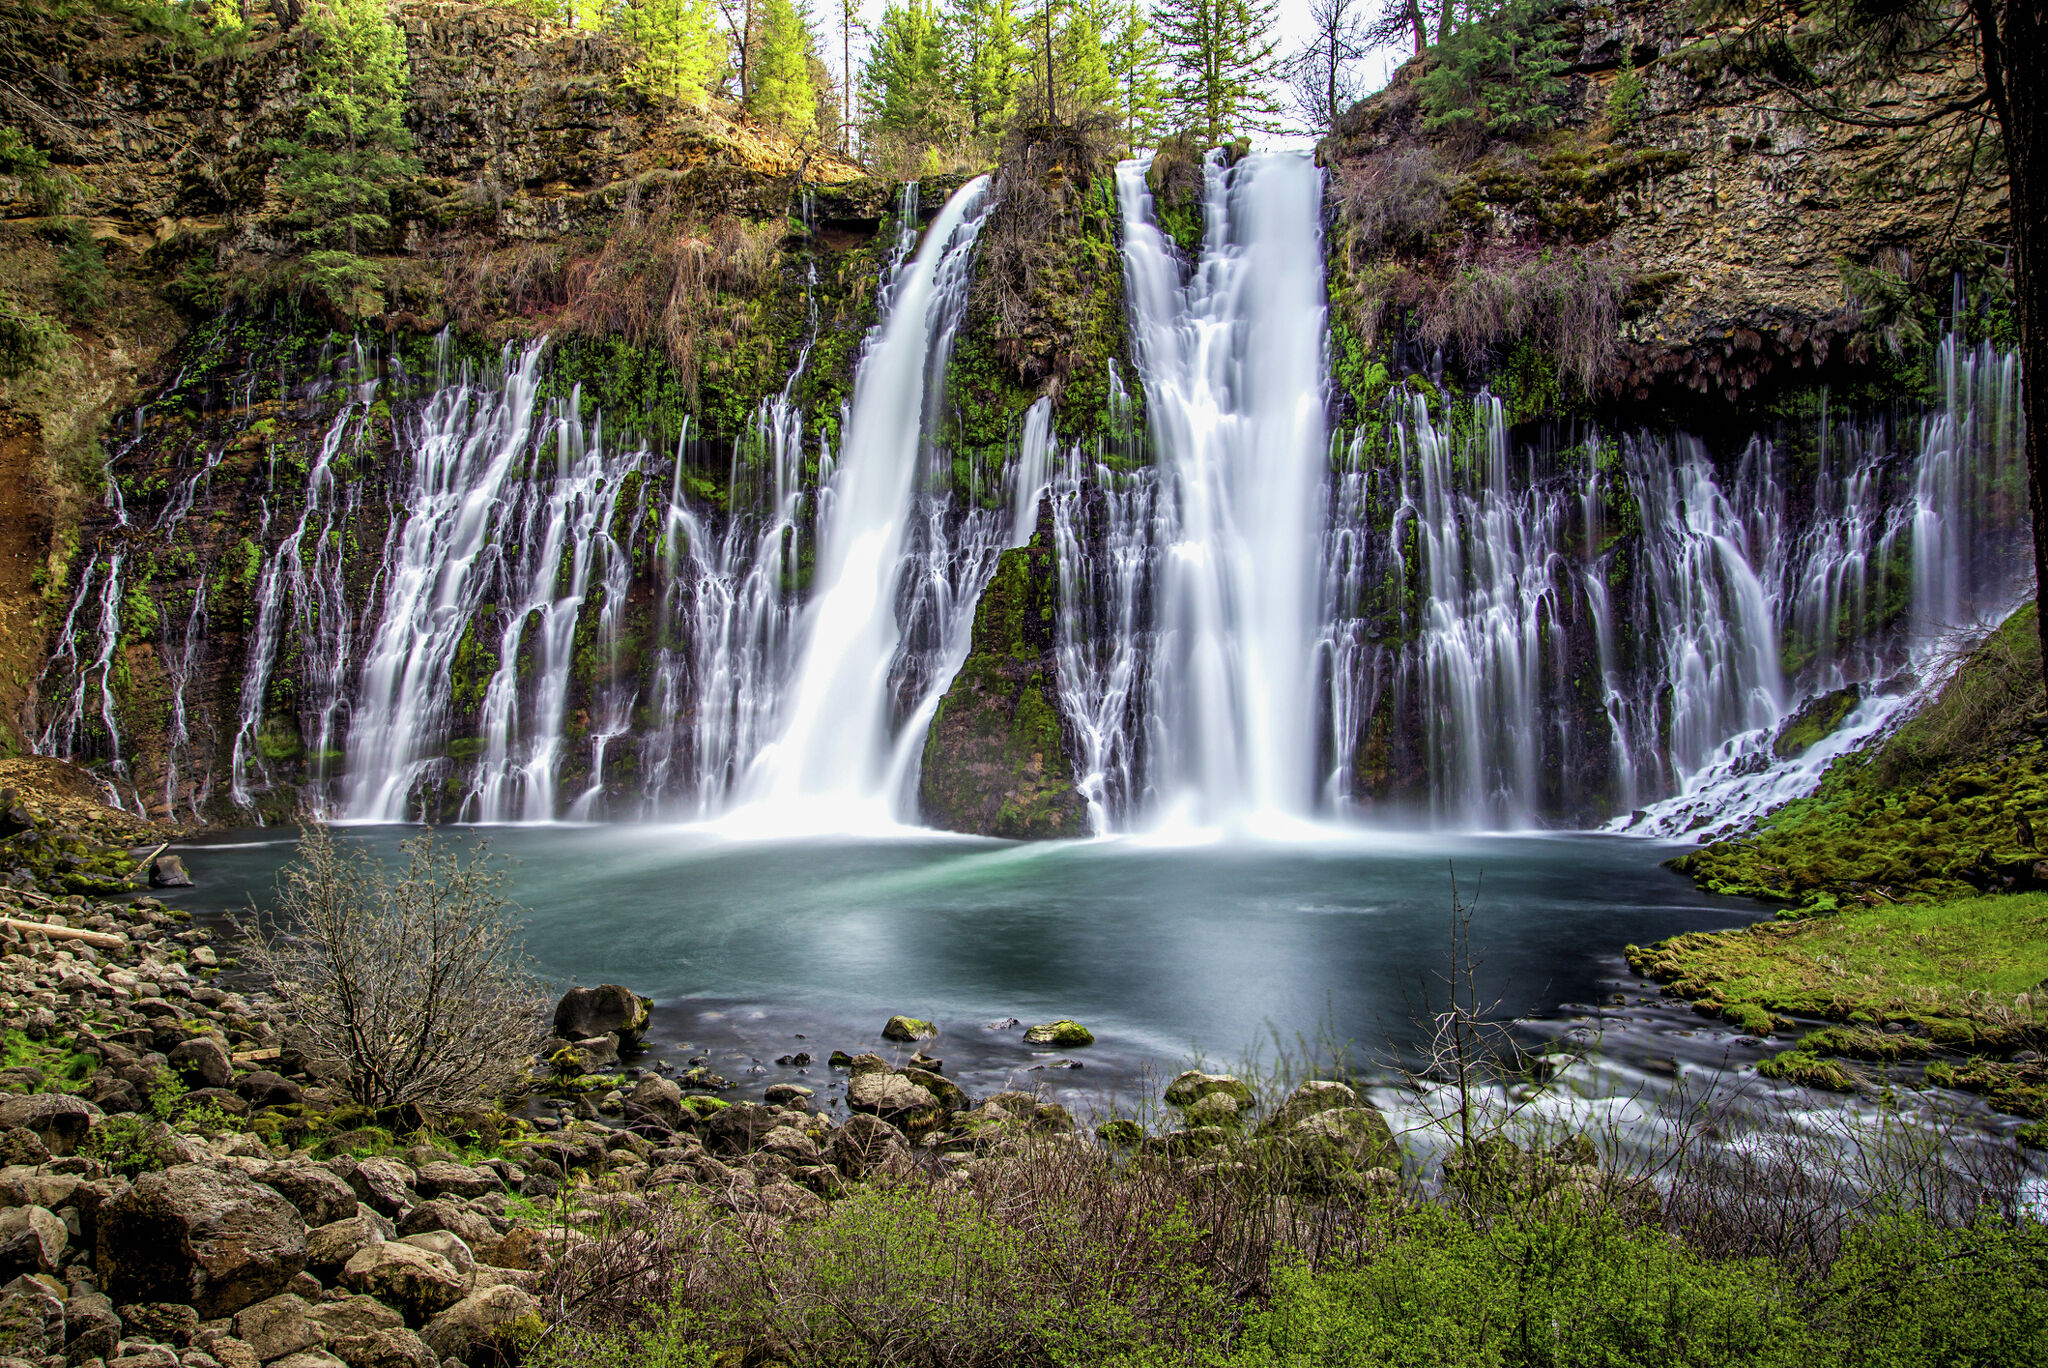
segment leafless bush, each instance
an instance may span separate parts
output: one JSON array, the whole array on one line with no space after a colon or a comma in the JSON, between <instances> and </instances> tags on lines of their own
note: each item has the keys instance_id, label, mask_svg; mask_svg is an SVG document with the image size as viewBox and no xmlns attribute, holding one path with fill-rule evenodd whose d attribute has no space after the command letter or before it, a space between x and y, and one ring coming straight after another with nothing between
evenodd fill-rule
<instances>
[{"instance_id":1,"label":"leafless bush","mask_svg":"<svg viewBox=\"0 0 2048 1368\"><path fill-rule=\"evenodd\" d=\"M1620 311L1632 278L1615 258L1578 249L1489 248L1441 286L1418 319L1421 338L1431 346L1454 345L1468 362L1478 362L1503 346L1525 338L1556 359L1560 371L1589 391L1604 377L1618 355Z\"/></svg>"},{"instance_id":2,"label":"leafless bush","mask_svg":"<svg viewBox=\"0 0 2048 1368\"><path fill-rule=\"evenodd\" d=\"M1354 253L1423 248L1442 221L1448 206L1449 184L1436 165L1435 157L1426 147L1404 146L1338 164L1336 190Z\"/></svg>"},{"instance_id":3,"label":"leafless bush","mask_svg":"<svg viewBox=\"0 0 2048 1368\"><path fill-rule=\"evenodd\" d=\"M1648 1165L1662 1193L1661 1223L1708 1257L1771 1257L1802 1276L1815 1277L1831 1264L1852 1232L1879 1216L1906 1212L1947 1228L1960 1228L1988 1211L2010 1220L2018 1217L2025 1164L2016 1147L1988 1140L1963 1112L1925 1111L1913 1114L1887 1110L1870 1117L1851 1111L1805 1112L1732 1090L1698 1107Z\"/></svg>"},{"instance_id":4,"label":"leafless bush","mask_svg":"<svg viewBox=\"0 0 2048 1368\"><path fill-rule=\"evenodd\" d=\"M324 827L308 824L295 859L284 871L274 910L240 922L249 962L281 1003L312 1057L340 1066L342 1088L357 1102L374 1108L411 1104L433 1114L495 1103L524 1080L545 1032L545 1000L517 945L502 880L481 846L468 860L427 833L403 844L407 865L395 879L374 854L343 851Z\"/></svg>"}]
</instances>

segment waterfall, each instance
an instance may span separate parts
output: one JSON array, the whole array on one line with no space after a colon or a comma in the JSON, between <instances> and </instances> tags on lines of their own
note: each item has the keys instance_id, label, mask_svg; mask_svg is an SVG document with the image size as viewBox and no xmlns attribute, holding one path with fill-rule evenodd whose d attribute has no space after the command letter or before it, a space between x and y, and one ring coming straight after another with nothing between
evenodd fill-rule
<instances>
[{"instance_id":1,"label":"waterfall","mask_svg":"<svg viewBox=\"0 0 2048 1368\"><path fill-rule=\"evenodd\" d=\"M239 720L232 744L230 794L238 808L253 809L255 787L273 783L263 750L269 690L289 614L294 614L299 649L300 747L309 749L308 790L319 796L345 704L352 624L343 585L344 555L337 532L353 514L360 491L359 482L337 483L334 467L343 444L377 391L375 378L363 381L343 402L325 432L319 452L309 467L298 522L265 563L256 589L257 621L245 656Z\"/></svg>"},{"instance_id":2,"label":"waterfall","mask_svg":"<svg viewBox=\"0 0 2048 1368\"><path fill-rule=\"evenodd\" d=\"M600 558L615 566L620 556L609 534L624 476L639 469L645 451L606 452L601 419L586 428L582 420L580 387L553 409L544 428L538 464L554 463L551 480L536 468L510 485L494 524L495 562L479 582L497 588L502 617L497 662L482 704L483 751L461 811L465 820L546 822L559 816L558 783L565 713L591 576ZM604 610L592 625L602 640ZM607 594L606 610L618 607Z\"/></svg>"},{"instance_id":3,"label":"waterfall","mask_svg":"<svg viewBox=\"0 0 2048 1368\"><path fill-rule=\"evenodd\" d=\"M448 730L453 659L503 549L494 535L502 486L531 439L541 345L533 344L517 355L507 346L500 383L489 383L468 375L438 389L406 434L411 476L401 504L402 523L387 540L379 577L383 592L377 628L364 657L349 734L342 812L352 820L397 821L408 817L408 797L437 757Z\"/></svg>"},{"instance_id":4,"label":"waterfall","mask_svg":"<svg viewBox=\"0 0 2048 1368\"><path fill-rule=\"evenodd\" d=\"M761 749L739 790L758 821L777 831L890 826L902 819L917 736L907 748L894 726L903 700L892 687L906 628L895 609L906 580L904 554L911 538L924 436L965 299L974 242L985 210L986 176L963 185L935 217L916 252L896 273L885 293L885 314L870 337L858 366L842 451L829 483L821 478L814 590L798 625L799 648L776 740ZM926 679L909 714L926 716L947 679ZM920 568L949 569L935 553Z\"/></svg>"},{"instance_id":5,"label":"waterfall","mask_svg":"<svg viewBox=\"0 0 2048 1368\"><path fill-rule=\"evenodd\" d=\"M1187 270L1155 221L1143 163L1126 162L1117 171L1128 307L1154 444L1171 487L1162 496L1148 721L1154 802L1168 822L1262 824L1307 817L1316 791L1312 656L1322 477L1326 458L1320 174L1309 158L1295 154L1259 154L1230 168L1213 152L1205 167L1205 233L1202 257Z\"/></svg>"}]
</instances>

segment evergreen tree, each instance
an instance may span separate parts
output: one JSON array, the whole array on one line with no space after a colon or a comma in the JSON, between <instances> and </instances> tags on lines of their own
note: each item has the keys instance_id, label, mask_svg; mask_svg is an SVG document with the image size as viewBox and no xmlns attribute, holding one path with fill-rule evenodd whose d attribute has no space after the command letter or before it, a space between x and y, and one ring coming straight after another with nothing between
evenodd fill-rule
<instances>
[{"instance_id":1,"label":"evergreen tree","mask_svg":"<svg viewBox=\"0 0 2048 1368\"><path fill-rule=\"evenodd\" d=\"M1112 5L1113 17L1105 26L1109 69L1118 89L1112 106L1124 129L1127 144L1133 149L1154 146L1164 132L1165 92L1161 77L1161 49L1144 9L1133 0L1122 0Z\"/></svg>"},{"instance_id":2,"label":"evergreen tree","mask_svg":"<svg viewBox=\"0 0 2048 1368\"><path fill-rule=\"evenodd\" d=\"M1019 37L1020 17L1015 0L956 0L946 19L952 48L959 63L959 95L974 135L984 137L998 133L1015 111L1019 83L1025 76L1030 53Z\"/></svg>"},{"instance_id":3,"label":"evergreen tree","mask_svg":"<svg viewBox=\"0 0 2048 1368\"><path fill-rule=\"evenodd\" d=\"M759 119L798 136L816 127L817 95L811 72L813 38L807 16L789 0L763 0L759 42L755 54L752 86L746 107Z\"/></svg>"},{"instance_id":4,"label":"evergreen tree","mask_svg":"<svg viewBox=\"0 0 2048 1368\"><path fill-rule=\"evenodd\" d=\"M273 140L270 150L281 159L279 182L299 246L307 250L302 262L308 283L338 309L356 316L378 303L383 269L362 254L388 229L392 192L417 173L417 163L407 154L412 140L402 121L407 74L404 35L389 19L382 0L326 0L307 17L302 38L307 50L303 125L299 138Z\"/></svg>"},{"instance_id":5,"label":"evergreen tree","mask_svg":"<svg viewBox=\"0 0 2048 1368\"><path fill-rule=\"evenodd\" d=\"M1270 36L1277 0L1162 0L1154 19L1170 74L1167 87L1168 104L1178 125L1206 145L1217 145L1243 132L1270 127L1275 110L1268 90L1275 74L1275 40Z\"/></svg>"},{"instance_id":6,"label":"evergreen tree","mask_svg":"<svg viewBox=\"0 0 2048 1368\"><path fill-rule=\"evenodd\" d=\"M905 145L923 148L949 141L962 119L951 81L954 63L946 35L930 0L906 0L884 8L861 79L869 130Z\"/></svg>"},{"instance_id":7,"label":"evergreen tree","mask_svg":"<svg viewBox=\"0 0 2048 1368\"><path fill-rule=\"evenodd\" d=\"M1552 14L1538 9L1537 0L1511 0L1487 16L1455 27L1432 48L1432 61L1413 84L1422 98L1425 128L1512 137L1546 129L1555 121L1565 88L1564 76L1570 61L1561 23Z\"/></svg>"},{"instance_id":8,"label":"evergreen tree","mask_svg":"<svg viewBox=\"0 0 2048 1368\"><path fill-rule=\"evenodd\" d=\"M617 27L624 37L639 47L642 57L633 70L634 82L649 93L699 105L722 74L726 56L711 0L629 0L617 14Z\"/></svg>"}]
</instances>

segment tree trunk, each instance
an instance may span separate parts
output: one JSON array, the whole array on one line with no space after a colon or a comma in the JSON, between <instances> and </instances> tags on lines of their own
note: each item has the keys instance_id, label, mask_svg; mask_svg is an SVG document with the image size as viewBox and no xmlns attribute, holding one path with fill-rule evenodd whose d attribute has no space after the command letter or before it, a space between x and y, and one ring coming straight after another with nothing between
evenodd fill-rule
<instances>
[{"instance_id":1,"label":"tree trunk","mask_svg":"<svg viewBox=\"0 0 2048 1368\"><path fill-rule=\"evenodd\" d=\"M1419 0L1409 0L1408 14L1413 28L1414 55L1418 57L1422 55L1428 45L1424 18Z\"/></svg>"},{"instance_id":2,"label":"tree trunk","mask_svg":"<svg viewBox=\"0 0 2048 1368\"><path fill-rule=\"evenodd\" d=\"M2037 604L2048 595L2048 479L2048 403L2041 397L2048 388L2048 262L2040 255L2048 246L2043 220L2048 213L2048 166L2043 165L2044 64L2048 64L2048 26L2037 0L1971 0L1979 27L1987 89L2001 126L2007 163L2021 369L2022 401L2037 580ZM2048 611L2042 611L2039 626L2044 668L2048 670Z\"/></svg>"}]
</instances>

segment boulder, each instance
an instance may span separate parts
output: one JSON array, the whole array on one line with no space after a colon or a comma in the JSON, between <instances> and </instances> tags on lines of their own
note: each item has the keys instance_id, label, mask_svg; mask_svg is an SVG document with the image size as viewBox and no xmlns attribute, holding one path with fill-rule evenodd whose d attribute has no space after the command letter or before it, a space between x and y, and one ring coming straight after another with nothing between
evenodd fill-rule
<instances>
[{"instance_id":1,"label":"boulder","mask_svg":"<svg viewBox=\"0 0 2048 1368\"><path fill-rule=\"evenodd\" d=\"M870 1053L863 1053L847 1058L843 1066L855 1075L867 1073L885 1073L892 1072L892 1066L878 1054Z\"/></svg>"},{"instance_id":2,"label":"boulder","mask_svg":"<svg viewBox=\"0 0 2048 1368\"><path fill-rule=\"evenodd\" d=\"M38 1204L0 1210L0 1278L11 1280L17 1276L56 1273L62 1265L69 1238L65 1223L55 1213Z\"/></svg>"},{"instance_id":3,"label":"boulder","mask_svg":"<svg viewBox=\"0 0 2048 1368\"><path fill-rule=\"evenodd\" d=\"M890 1117L938 1111L938 1101L930 1091L902 1075L890 1073L861 1073L853 1076L847 1087L848 1107L857 1112Z\"/></svg>"},{"instance_id":4,"label":"boulder","mask_svg":"<svg viewBox=\"0 0 2048 1368\"><path fill-rule=\"evenodd\" d=\"M79 1293L65 1303L65 1353L68 1363L81 1364L93 1358L105 1359L115 1353L124 1327L109 1298L96 1293Z\"/></svg>"},{"instance_id":5,"label":"boulder","mask_svg":"<svg viewBox=\"0 0 2048 1368\"><path fill-rule=\"evenodd\" d=\"M779 1116L772 1108L752 1103L737 1103L717 1111L706 1123L704 1132L708 1146L718 1154L739 1154L753 1150L767 1134L781 1124Z\"/></svg>"},{"instance_id":6,"label":"boulder","mask_svg":"<svg viewBox=\"0 0 2048 1368\"><path fill-rule=\"evenodd\" d=\"M1085 1046L1094 1043L1094 1036L1087 1028L1069 1019L1061 1019L1036 1025L1027 1029L1024 1038L1027 1043L1052 1046L1063 1049Z\"/></svg>"},{"instance_id":7,"label":"boulder","mask_svg":"<svg viewBox=\"0 0 2048 1368\"><path fill-rule=\"evenodd\" d=\"M1164 1100L1170 1105L1187 1108L1210 1093L1223 1093L1241 1105L1249 1105L1254 1099L1249 1088L1234 1076L1204 1073L1198 1070L1187 1070L1175 1076L1169 1083L1164 1094Z\"/></svg>"},{"instance_id":8,"label":"boulder","mask_svg":"<svg viewBox=\"0 0 2048 1368\"><path fill-rule=\"evenodd\" d=\"M320 1325L309 1316L310 1307L304 1299L292 1293L284 1293L242 1309L233 1318L235 1336L248 1344L260 1362L267 1363L322 1344L325 1337Z\"/></svg>"},{"instance_id":9,"label":"boulder","mask_svg":"<svg viewBox=\"0 0 2048 1368\"><path fill-rule=\"evenodd\" d=\"M764 1090L764 1101L771 1105L793 1107L808 1111L810 1102L815 1094L811 1088L799 1084L779 1083L771 1085Z\"/></svg>"},{"instance_id":10,"label":"boulder","mask_svg":"<svg viewBox=\"0 0 2048 1368\"><path fill-rule=\"evenodd\" d=\"M454 1359L476 1365L517 1360L521 1351L545 1330L536 1298L514 1285L491 1286L464 1298L436 1316L422 1331L422 1338L443 1361Z\"/></svg>"},{"instance_id":11,"label":"boulder","mask_svg":"<svg viewBox=\"0 0 2048 1368\"><path fill-rule=\"evenodd\" d=\"M949 1111L967 1110L972 1104L968 1096L958 1085L936 1073L918 1068L905 1068L898 1071L899 1075L922 1087Z\"/></svg>"},{"instance_id":12,"label":"boulder","mask_svg":"<svg viewBox=\"0 0 2048 1368\"><path fill-rule=\"evenodd\" d=\"M398 1242L422 1249L446 1259L460 1273L466 1275L473 1273L478 1265L469 1242L453 1232L444 1229L403 1235ZM495 1238L495 1232L486 1224L487 1238Z\"/></svg>"},{"instance_id":13,"label":"boulder","mask_svg":"<svg viewBox=\"0 0 2048 1368\"><path fill-rule=\"evenodd\" d=\"M827 1156L840 1172L851 1178L860 1178L887 1166L899 1156L907 1158L909 1153L906 1138L900 1130L877 1117L869 1115L854 1115L835 1131L826 1145Z\"/></svg>"},{"instance_id":14,"label":"boulder","mask_svg":"<svg viewBox=\"0 0 2048 1368\"><path fill-rule=\"evenodd\" d=\"M358 1205L355 1191L325 1166L314 1164L279 1164L260 1175L259 1181L284 1196L300 1214L309 1227L323 1227L352 1216Z\"/></svg>"},{"instance_id":15,"label":"boulder","mask_svg":"<svg viewBox=\"0 0 2048 1368\"><path fill-rule=\"evenodd\" d=\"M306 1268L325 1281L329 1281L359 1250L384 1241L388 1237L380 1218L367 1212L328 1223L308 1232L306 1246Z\"/></svg>"},{"instance_id":16,"label":"boulder","mask_svg":"<svg viewBox=\"0 0 2048 1368\"><path fill-rule=\"evenodd\" d=\"M939 1034L936 1026L929 1021L904 1015L896 1015L889 1018L882 1029L881 1036L887 1040L906 1043L934 1038Z\"/></svg>"},{"instance_id":17,"label":"boulder","mask_svg":"<svg viewBox=\"0 0 2048 1368\"><path fill-rule=\"evenodd\" d=\"M296 1105L304 1101L304 1091L300 1085L273 1071L258 1070L234 1081L234 1089L256 1107Z\"/></svg>"},{"instance_id":18,"label":"boulder","mask_svg":"<svg viewBox=\"0 0 2048 1368\"><path fill-rule=\"evenodd\" d=\"M652 1000L642 998L621 985L607 984L594 988L574 987L559 1000L554 1016L554 1032L566 1040L579 1041L616 1032L622 1044L636 1044L647 1028Z\"/></svg>"},{"instance_id":19,"label":"boulder","mask_svg":"<svg viewBox=\"0 0 2048 1368\"><path fill-rule=\"evenodd\" d=\"M199 1316L195 1308L179 1303L155 1302L124 1305L118 1308L117 1313L129 1338L182 1346L191 1344L199 1325Z\"/></svg>"},{"instance_id":20,"label":"boulder","mask_svg":"<svg viewBox=\"0 0 2048 1368\"><path fill-rule=\"evenodd\" d=\"M480 1262L488 1266L519 1271L535 1271L541 1268L544 1255L541 1232L529 1226L516 1226L498 1240L476 1248L475 1252Z\"/></svg>"},{"instance_id":21,"label":"boulder","mask_svg":"<svg viewBox=\"0 0 2048 1368\"><path fill-rule=\"evenodd\" d=\"M404 1319L401 1314L373 1298L359 1294L346 1296L314 1306L309 1313L311 1319L318 1324L329 1343L353 1336L369 1334L381 1329L395 1329L404 1327Z\"/></svg>"},{"instance_id":22,"label":"boulder","mask_svg":"<svg viewBox=\"0 0 2048 1368\"><path fill-rule=\"evenodd\" d=\"M1211 1126L1236 1127L1240 1121L1240 1106L1238 1101L1228 1093L1218 1091L1205 1094L1186 1109L1186 1123L1191 1126Z\"/></svg>"},{"instance_id":23,"label":"boulder","mask_svg":"<svg viewBox=\"0 0 2048 1368\"><path fill-rule=\"evenodd\" d=\"M64 1301L46 1283L33 1276L21 1275L0 1287L0 1352L31 1358L62 1353L65 1347L66 1327Z\"/></svg>"},{"instance_id":24,"label":"boulder","mask_svg":"<svg viewBox=\"0 0 2048 1368\"><path fill-rule=\"evenodd\" d=\"M435 1161L420 1165L413 1185L424 1198L450 1196L467 1199L503 1191L503 1185L496 1174L487 1170L444 1161Z\"/></svg>"},{"instance_id":25,"label":"boulder","mask_svg":"<svg viewBox=\"0 0 2048 1368\"><path fill-rule=\"evenodd\" d=\"M166 853L159 855L152 861L149 877L150 886L161 888L177 888L192 887L194 883L178 855Z\"/></svg>"},{"instance_id":26,"label":"boulder","mask_svg":"<svg viewBox=\"0 0 2048 1368\"><path fill-rule=\"evenodd\" d=\"M344 1179L361 1202L384 1216L395 1218L401 1215L415 1203L411 1189L412 1171L404 1165L394 1160L380 1157L353 1162Z\"/></svg>"},{"instance_id":27,"label":"boulder","mask_svg":"<svg viewBox=\"0 0 2048 1368\"><path fill-rule=\"evenodd\" d=\"M436 1368L436 1357L417 1333L401 1325L330 1339L326 1350L352 1368Z\"/></svg>"},{"instance_id":28,"label":"boulder","mask_svg":"<svg viewBox=\"0 0 2048 1368\"><path fill-rule=\"evenodd\" d=\"M196 1087L213 1088L227 1088L233 1080L233 1066L227 1051L219 1041L210 1036L196 1036L187 1039L171 1050L168 1057L171 1065L186 1081Z\"/></svg>"},{"instance_id":29,"label":"boulder","mask_svg":"<svg viewBox=\"0 0 2048 1368\"><path fill-rule=\"evenodd\" d=\"M282 1195L243 1174L186 1164L143 1176L125 1192L102 1205L97 1218L97 1263L103 1286L116 1300L185 1302L206 1318L220 1318L278 1293L305 1267L307 1230L298 1212Z\"/></svg>"},{"instance_id":30,"label":"boulder","mask_svg":"<svg viewBox=\"0 0 2048 1368\"><path fill-rule=\"evenodd\" d=\"M345 1368L343 1361L322 1349L306 1349L276 1361L279 1368Z\"/></svg>"},{"instance_id":31,"label":"boulder","mask_svg":"<svg viewBox=\"0 0 2048 1368\"><path fill-rule=\"evenodd\" d=\"M474 1243L496 1239L496 1229L487 1217L474 1209L447 1198L437 1198L423 1203L409 1211L397 1225L397 1232L402 1238L438 1232L450 1232L468 1242Z\"/></svg>"},{"instance_id":32,"label":"boulder","mask_svg":"<svg viewBox=\"0 0 2048 1368\"><path fill-rule=\"evenodd\" d=\"M99 1107L78 1097L60 1093L38 1093L0 1100L0 1133L23 1127L34 1133L53 1155L70 1155L103 1113Z\"/></svg>"},{"instance_id":33,"label":"boulder","mask_svg":"<svg viewBox=\"0 0 2048 1368\"><path fill-rule=\"evenodd\" d=\"M261 1368L260 1362L251 1346L231 1335L221 1335L211 1339L207 1346L207 1352L223 1368Z\"/></svg>"},{"instance_id":34,"label":"boulder","mask_svg":"<svg viewBox=\"0 0 2048 1368\"><path fill-rule=\"evenodd\" d=\"M760 1141L760 1152L780 1156L799 1166L815 1165L820 1162L821 1154L817 1144L802 1131L786 1125L774 1128Z\"/></svg>"},{"instance_id":35,"label":"boulder","mask_svg":"<svg viewBox=\"0 0 2048 1368\"><path fill-rule=\"evenodd\" d=\"M1327 1110L1359 1107L1359 1100L1354 1089L1343 1083L1326 1080L1309 1080L1295 1088L1260 1128L1262 1132L1271 1133L1287 1132L1308 1117Z\"/></svg>"},{"instance_id":36,"label":"boulder","mask_svg":"<svg viewBox=\"0 0 2048 1368\"><path fill-rule=\"evenodd\" d=\"M652 1118L672 1130L681 1129L685 1124L681 1089L674 1081L664 1078L651 1076L641 1080L627 1097L626 1108L629 1118Z\"/></svg>"},{"instance_id":37,"label":"boulder","mask_svg":"<svg viewBox=\"0 0 2048 1368\"><path fill-rule=\"evenodd\" d=\"M375 1298L400 1310L411 1324L424 1324L430 1317L461 1299L465 1289L465 1280L449 1261L438 1254L410 1245L387 1241L361 1250L345 1264L339 1280L343 1287Z\"/></svg>"}]
</instances>

